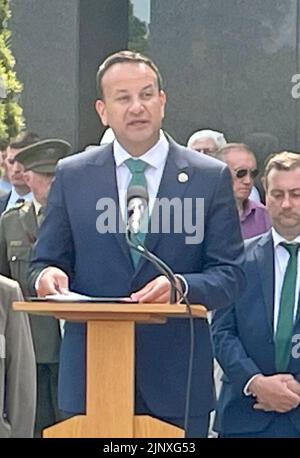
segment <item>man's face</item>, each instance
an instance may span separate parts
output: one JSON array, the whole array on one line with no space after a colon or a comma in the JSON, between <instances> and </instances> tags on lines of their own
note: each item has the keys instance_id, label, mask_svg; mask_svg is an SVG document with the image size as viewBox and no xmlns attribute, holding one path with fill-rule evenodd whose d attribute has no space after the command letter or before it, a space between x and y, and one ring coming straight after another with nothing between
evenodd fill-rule
<instances>
[{"instance_id":1,"label":"man's face","mask_svg":"<svg viewBox=\"0 0 300 458\"><path fill-rule=\"evenodd\" d=\"M46 204L48 195L53 178L53 175L47 174L42 174L31 171L26 171L24 174L24 178L28 187L29 187L33 194L35 198L41 205L45 206Z\"/></svg>"},{"instance_id":2,"label":"man's face","mask_svg":"<svg viewBox=\"0 0 300 458\"><path fill-rule=\"evenodd\" d=\"M224 158L231 171L233 180L233 189L234 195L236 200L243 202L248 199L252 189L253 183L253 179L251 175L252 171L256 170L256 161L254 156L248 152L242 149L235 149L226 153ZM237 171L239 176L240 171L244 171L244 176L240 178L236 177Z\"/></svg>"},{"instance_id":3,"label":"man's face","mask_svg":"<svg viewBox=\"0 0 300 458\"><path fill-rule=\"evenodd\" d=\"M104 75L102 81L103 100L97 100L96 105L96 110L103 124L112 128L120 144L132 155L138 156L144 153L154 145L159 140L159 132L164 115L164 110L166 98L164 92L158 89L156 74L148 65L141 63L119 63L111 66Z\"/></svg>"},{"instance_id":4,"label":"man's face","mask_svg":"<svg viewBox=\"0 0 300 458\"><path fill-rule=\"evenodd\" d=\"M292 240L296 237L300 235L300 167L289 171L280 171L272 168L269 174L268 174L266 186L266 205L274 227L278 233L288 240Z\"/></svg>"},{"instance_id":5,"label":"man's face","mask_svg":"<svg viewBox=\"0 0 300 458\"><path fill-rule=\"evenodd\" d=\"M5 162L7 170L7 175L10 182L13 186L25 186L24 175L24 169L22 165L15 160L16 155L19 153L20 149L16 149L9 147L8 147L6 151L7 151Z\"/></svg>"},{"instance_id":6,"label":"man's face","mask_svg":"<svg viewBox=\"0 0 300 458\"><path fill-rule=\"evenodd\" d=\"M199 139L194 141L191 146L191 148L199 152L201 152L208 155L213 155L217 150L217 146L214 140L210 138L202 138L204 139Z\"/></svg>"}]
</instances>

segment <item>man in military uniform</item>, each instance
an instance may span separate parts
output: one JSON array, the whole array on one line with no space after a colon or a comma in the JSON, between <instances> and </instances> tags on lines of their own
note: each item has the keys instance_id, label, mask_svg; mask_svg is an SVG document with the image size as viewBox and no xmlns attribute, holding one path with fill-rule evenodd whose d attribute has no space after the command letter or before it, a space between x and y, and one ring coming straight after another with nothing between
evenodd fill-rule
<instances>
[{"instance_id":1,"label":"man in military uniform","mask_svg":"<svg viewBox=\"0 0 300 458\"><path fill-rule=\"evenodd\" d=\"M49 139L37 142L20 150L16 157L17 161L22 164L25 170L24 178L33 195L33 202L24 202L5 212L0 219L0 273L16 280L20 283L24 296L29 296L27 281L27 274L31 253L32 246L36 239L38 228L43 217L43 211L46 205L47 197L53 178L56 164L59 159L69 154L72 146L63 140L53 140ZM57 384L60 341L60 332L59 323L55 318L30 315L30 321L37 365L37 409L35 429L35 436L40 436L42 429L54 423L60 419L57 404Z\"/></svg>"}]
</instances>

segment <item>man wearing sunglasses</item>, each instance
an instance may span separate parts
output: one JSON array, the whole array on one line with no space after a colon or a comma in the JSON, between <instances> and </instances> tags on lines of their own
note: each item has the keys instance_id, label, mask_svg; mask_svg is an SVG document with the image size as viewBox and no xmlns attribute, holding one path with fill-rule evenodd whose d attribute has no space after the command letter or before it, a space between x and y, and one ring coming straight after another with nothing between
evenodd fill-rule
<instances>
[{"instance_id":1,"label":"man wearing sunglasses","mask_svg":"<svg viewBox=\"0 0 300 458\"><path fill-rule=\"evenodd\" d=\"M217 158L227 163L231 171L233 183L233 190L239 214L242 234L244 239L250 238L265 232L270 228L271 224L267 211L264 205L249 198L254 182L254 178L258 175L258 171L256 167L256 159L253 153L245 144L235 143L229 143L218 151Z\"/></svg>"}]
</instances>

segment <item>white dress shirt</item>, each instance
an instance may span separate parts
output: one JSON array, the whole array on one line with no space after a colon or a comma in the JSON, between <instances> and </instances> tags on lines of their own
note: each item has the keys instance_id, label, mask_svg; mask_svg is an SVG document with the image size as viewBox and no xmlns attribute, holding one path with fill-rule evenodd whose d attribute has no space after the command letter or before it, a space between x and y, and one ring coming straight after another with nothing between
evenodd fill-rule
<instances>
[{"instance_id":1,"label":"white dress shirt","mask_svg":"<svg viewBox=\"0 0 300 458\"><path fill-rule=\"evenodd\" d=\"M11 194L6 207L5 210L7 210L15 206L18 199L24 199L24 201L31 201L32 199L32 193L30 192L22 196L18 194L15 188L16 187L12 187Z\"/></svg>"},{"instance_id":2,"label":"white dress shirt","mask_svg":"<svg viewBox=\"0 0 300 458\"><path fill-rule=\"evenodd\" d=\"M286 240L272 228L272 233L274 244L274 270L275 274L274 315L273 328L275 333L277 328L279 313L280 299L282 286L285 273L290 256L288 252L284 247L279 244L282 242L291 243L300 243L300 235L290 242ZM300 276L300 249L298 253L297 264L297 278L295 295L294 316L294 320L296 319L298 302L299 298Z\"/></svg>"},{"instance_id":3,"label":"white dress shirt","mask_svg":"<svg viewBox=\"0 0 300 458\"><path fill-rule=\"evenodd\" d=\"M169 147L169 143L161 130L159 140L153 147L141 156L136 158L137 159L141 159L149 165L145 170L145 176L147 183L147 190L149 197L149 214L151 214L158 191L167 158ZM113 147L113 151L116 167L117 186L118 190L120 211L124 221L126 221L126 199L127 191L132 175L125 162L128 158L135 158L128 153L120 144L117 140L114 140Z\"/></svg>"}]
</instances>

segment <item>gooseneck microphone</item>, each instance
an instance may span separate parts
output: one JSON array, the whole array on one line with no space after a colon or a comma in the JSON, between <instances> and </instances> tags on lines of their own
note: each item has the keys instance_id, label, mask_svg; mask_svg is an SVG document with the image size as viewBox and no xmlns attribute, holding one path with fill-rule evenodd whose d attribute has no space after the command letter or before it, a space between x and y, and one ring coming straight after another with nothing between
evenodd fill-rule
<instances>
[{"instance_id":1,"label":"gooseneck microphone","mask_svg":"<svg viewBox=\"0 0 300 458\"><path fill-rule=\"evenodd\" d=\"M185 294L178 287L176 281L176 276L170 267L161 259L148 250L145 246L143 240L144 240L145 226L148 227L148 209L149 197L145 188L141 186L133 186L129 188L127 195L127 218L126 239L129 246L131 248L153 264L161 273L167 277L171 285L170 292L170 304L176 304L176 292L179 296L186 303L189 317L190 329L190 351L188 365L185 406L184 419L184 429L186 434L189 422L190 398L194 353L194 322L190 304Z\"/></svg>"},{"instance_id":2,"label":"gooseneck microphone","mask_svg":"<svg viewBox=\"0 0 300 458\"><path fill-rule=\"evenodd\" d=\"M145 246L140 235L143 228L146 224L148 228L148 209L149 197L145 188L141 186L133 186L129 188L127 195L127 225L126 236L127 242L130 247L152 263L161 273L167 277L171 284L170 297L170 303L172 304L176 303L176 293L177 291L182 298L183 295L176 283L176 276L168 265L158 257L148 250Z\"/></svg>"},{"instance_id":3,"label":"gooseneck microphone","mask_svg":"<svg viewBox=\"0 0 300 458\"><path fill-rule=\"evenodd\" d=\"M141 186L133 186L129 188L127 195L127 225L128 231L132 234L140 234L142 227L143 218L147 218L148 205L149 199L148 194L145 188Z\"/></svg>"}]
</instances>

